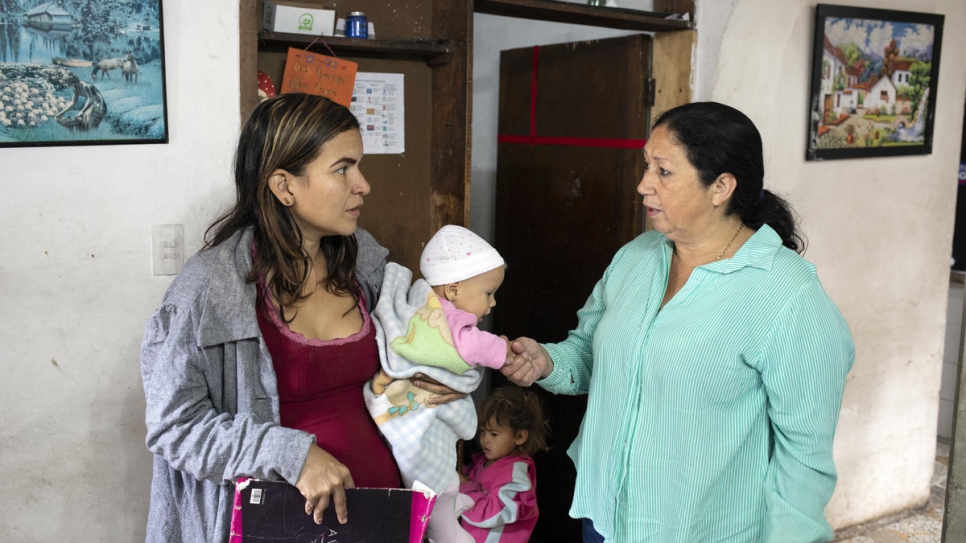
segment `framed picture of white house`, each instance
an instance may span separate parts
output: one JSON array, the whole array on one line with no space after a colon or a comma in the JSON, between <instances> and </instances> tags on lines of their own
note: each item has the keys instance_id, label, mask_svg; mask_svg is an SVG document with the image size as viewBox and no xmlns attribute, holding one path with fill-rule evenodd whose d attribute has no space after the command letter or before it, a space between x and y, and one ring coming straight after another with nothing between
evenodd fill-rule
<instances>
[{"instance_id":1,"label":"framed picture of white house","mask_svg":"<svg viewBox=\"0 0 966 543\"><path fill-rule=\"evenodd\" d=\"M162 0L0 0L0 147L151 143L168 143L168 128L166 106Z\"/></svg>"},{"instance_id":2,"label":"framed picture of white house","mask_svg":"<svg viewBox=\"0 0 966 543\"><path fill-rule=\"evenodd\" d=\"M806 160L816 160L906 155L931 153L943 22L944 15L818 4L816 8Z\"/></svg>"}]
</instances>

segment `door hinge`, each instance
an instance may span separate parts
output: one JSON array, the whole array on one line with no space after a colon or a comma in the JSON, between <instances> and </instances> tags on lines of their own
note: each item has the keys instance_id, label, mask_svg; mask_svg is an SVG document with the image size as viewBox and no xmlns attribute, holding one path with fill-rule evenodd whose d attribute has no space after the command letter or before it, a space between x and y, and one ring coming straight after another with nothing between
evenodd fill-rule
<instances>
[{"instance_id":1,"label":"door hinge","mask_svg":"<svg viewBox=\"0 0 966 543\"><path fill-rule=\"evenodd\" d=\"M656 82L654 78L648 78L645 83L645 104L649 107L655 107L656 91Z\"/></svg>"}]
</instances>

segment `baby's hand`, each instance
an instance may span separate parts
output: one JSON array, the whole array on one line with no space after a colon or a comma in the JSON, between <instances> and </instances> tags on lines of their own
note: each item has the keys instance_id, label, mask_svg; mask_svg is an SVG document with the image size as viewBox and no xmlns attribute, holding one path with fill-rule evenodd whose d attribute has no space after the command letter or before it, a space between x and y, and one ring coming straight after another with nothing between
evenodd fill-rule
<instances>
[{"instance_id":1,"label":"baby's hand","mask_svg":"<svg viewBox=\"0 0 966 543\"><path fill-rule=\"evenodd\" d=\"M464 483L468 481L469 480L468 477L461 472L458 472L458 475L461 483Z\"/></svg>"},{"instance_id":2,"label":"baby's hand","mask_svg":"<svg viewBox=\"0 0 966 543\"><path fill-rule=\"evenodd\" d=\"M373 379L371 387L373 393L377 396L382 395L385 391L389 384L391 384L395 379L390 376L385 370L381 369Z\"/></svg>"}]
</instances>

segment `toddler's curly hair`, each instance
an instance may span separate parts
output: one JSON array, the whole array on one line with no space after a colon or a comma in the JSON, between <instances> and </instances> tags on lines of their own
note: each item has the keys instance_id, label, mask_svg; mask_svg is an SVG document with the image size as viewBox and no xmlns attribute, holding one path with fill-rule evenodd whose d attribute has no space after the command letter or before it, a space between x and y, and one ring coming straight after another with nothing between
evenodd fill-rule
<instances>
[{"instance_id":1,"label":"toddler's curly hair","mask_svg":"<svg viewBox=\"0 0 966 543\"><path fill-rule=\"evenodd\" d=\"M479 409L479 423L481 431L490 420L494 418L497 424L511 428L514 433L525 429L528 433L528 440L518 447L523 455L531 456L538 451L548 450L547 439L550 429L539 398L535 392L513 385L508 385L494 389L485 399Z\"/></svg>"}]
</instances>

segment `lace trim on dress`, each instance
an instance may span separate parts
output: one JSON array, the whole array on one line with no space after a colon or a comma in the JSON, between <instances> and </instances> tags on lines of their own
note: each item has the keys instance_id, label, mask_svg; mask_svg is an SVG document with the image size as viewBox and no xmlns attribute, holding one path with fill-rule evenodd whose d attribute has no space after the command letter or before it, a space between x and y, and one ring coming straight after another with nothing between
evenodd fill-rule
<instances>
[{"instance_id":1,"label":"lace trim on dress","mask_svg":"<svg viewBox=\"0 0 966 543\"><path fill-rule=\"evenodd\" d=\"M330 340L314 339L307 338L301 333L291 330L288 324L281 317L275 304L271 302L271 294L263 281L258 282L259 296L268 317L274 326L287 338L301 344L316 346L337 346L355 342L360 340L368 334L372 326L371 318L366 308L365 294L359 288L359 308L362 314L364 322L360 331L344 338L335 338Z\"/></svg>"}]
</instances>

